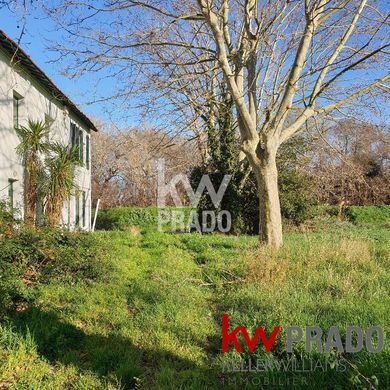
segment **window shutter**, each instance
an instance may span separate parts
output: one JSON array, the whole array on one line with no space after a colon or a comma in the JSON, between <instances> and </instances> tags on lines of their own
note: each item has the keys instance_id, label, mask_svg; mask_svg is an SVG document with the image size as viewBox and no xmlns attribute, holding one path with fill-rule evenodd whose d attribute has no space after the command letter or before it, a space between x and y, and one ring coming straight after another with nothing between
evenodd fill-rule
<instances>
[{"instance_id":1,"label":"window shutter","mask_svg":"<svg viewBox=\"0 0 390 390\"><path fill-rule=\"evenodd\" d=\"M74 123L71 123L70 127L71 133L71 144L73 147L76 143L76 127Z\"/></svg>"},{"instance_id":2,"label":"window shutter","mask_svg":"<svg viewBox=\"0 0 390 390\"><path fill-rule=\"evenodd\" d=\"M86 137L86 168L89 169L90 165L90 137L88 134Z\"/></svg>"},{"instance_id":3,"label":"window shutter","mask_svg":"<svg viewBox=\"0 0 390 390\"><path fill-rule=\"evenodd\" d=\"M84 157L83 142L83 131L81 130L79 130L79 157L81 162L83 162Z\"/></svg>"},{"instance_id":4,"label":"window shutter","mask_svg":"<svg viewBox=\"0 0 390 390\"><path fill-rule=\"evenodd\" d=\"M75 223L76 227L79 226L80 220L80 200L79 193L77 193L75 197Z\"/></svg>"},{"instance_id":5,"label":"window shutter","mask_svg":"<svg viewBox=\"0 0 390 390\"><path fill-rule=\"evenodd\" d=\"M86 193L87 192L83 191L82 196L82 224L84 228L86 225Z\"/></svg>"}]
</instances>

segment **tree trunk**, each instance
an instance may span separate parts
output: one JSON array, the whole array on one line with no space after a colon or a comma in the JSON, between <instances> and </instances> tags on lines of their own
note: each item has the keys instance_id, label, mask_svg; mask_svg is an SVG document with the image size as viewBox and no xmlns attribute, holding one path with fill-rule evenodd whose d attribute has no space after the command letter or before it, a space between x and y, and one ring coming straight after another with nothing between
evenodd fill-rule
<instances>
[{"instance_id":1,"label":"tree trunk","mask_svg":"<svg viewBox=\"0 0 390 390\"><path fill-rule=\"evenodd\" d=\"M276 163L276 149L275 152L267 153L260 158L260 166L255 170L256 176L259 201L259 215L260 219L259 224L259 229L260 243L278 248L282 245L282 224L278 184L278 175Z\"/></svg>"},{"instance_id":2,"label":"tree trunk","mask_svg":"<svg viewBox=\"0 0 390 390\"><path fill-rule=\"evenodd\" d=\"M31 169L30 172L26 171L25 176L25 180L26 184L25 189L25 198L26 202L25 211L25 222L31 225L35 224L36 215L37 197L38 188L37 179L37 174L35 170Z\"/></svg>"},{"instance_id":3,"label":"tree trunk","mask_svg":"<svg viewBox=\"0 0 390 390\"><path fill-rule=\"evenodd\" d=\"M44 219L45 221L45 225L54 228L59 226L61 215L61 211L63 203L63 199L58 196L60 195L55 195L57 196L50 196L47 202Z\"/></svg>"}]
</instances>

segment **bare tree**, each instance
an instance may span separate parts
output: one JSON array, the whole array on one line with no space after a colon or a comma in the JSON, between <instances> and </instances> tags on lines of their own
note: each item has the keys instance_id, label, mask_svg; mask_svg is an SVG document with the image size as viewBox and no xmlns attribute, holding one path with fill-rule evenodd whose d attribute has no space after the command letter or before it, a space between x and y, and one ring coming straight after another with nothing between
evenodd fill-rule
<instances>
[{"instance_id":1,"label":"bare tree","mask_svg":"<svg viewBox=\"0 0 390 390\"><path fill-rule=\"evenodd\" d=\"M277 246L283 242L277 181L276 156L279 146L296 134L309 119L327 111L334 110L377 87L390 78L388 72L363 86L350 81L344 94L334 87L343 75L362 64L368 64L386 50L388 44L375 39L375 47L371 48L370 43L378 32L367 27L362 17L368 1L338 1L268 2L267 6L259 7L260 2L247 0L241 12L242 25L234 46L230 37L228 1L222 1L219 10L212 1L198 0L199 5L216 42L219 62L229 85L238 113L243 149L257 177L260 205L261 237L264 242ZM353 43L353 32L364 33L368 29L367 39L357 39ZM261 61L266 62L266 70L262 73ZM383 17L375 28L380 29L380 24L387 20ZM262 112L259 116L258 106L262 107ZM295 29L290 28L295 23ZM285 39L287 33L290 37Z\"/></svg>"},{"instance_id":2,"label":"bare tree","mask_svg":"<svg viewBox=\"0 0 390 390\"><path fill-rule=\"evenodd\" d=\"M185 107L177 113L188 113L188 107L195 111L198 119L205 106L212 110L221 83L226 83L235 107L243 155L256 175L260 207L260 242L279 247L282 243L282 231L276 162L276 156L280 146L321 116L367 97L372 101L379 94L389 94L388 35L389 18L382 3L368 0L310 0L298 1L284 0L264 1L252 0L134 1L112 0L99 7L93 2L59 1L56 10L57 19L67 33L71 43L56 47L62 55L72 56L78 65L77 72L107 70L122 82L122 88L109 97L122 97L150 91L151 84L159 89L152 100L148 100L147 111L173 114L169 108L172 101Z\"/></svg>"},{"instance_id":3,"label":"bare tree","mask_svg":"<svg viewBox=\"0 0 390 390\"><path fill-rule=\"evenodd\" d=\"M343 202L347 204L359 205L376 204L374 205L386 204L390 203L390 130L388 126L352 120L323 124L318 133L320 140L312 146L308 154L310 163L306 167L312 177L314 195L319 203L326 203L333 204Z\"/></svg>"},{"instance_id":4,"label":"bare tree","mask_svg":"<svg viewBox=\"0 0 390 390\"><path fill-rule=\"evenodd\" d=\"M143 207L156 205L157 199L157 189L156 166L157 161L160 157L165 160L168 177L184 172L188 172L199 160L196 147L193 142L187 142L185 138L176 137L173 141L164 134L148 129L139 130L134 128L119 130L115 128L100 126L101 131L93 136L92 141L93 157L92 164L93 202L100 198L103 207L134 206Z\"/></svg>"}]
</instances>

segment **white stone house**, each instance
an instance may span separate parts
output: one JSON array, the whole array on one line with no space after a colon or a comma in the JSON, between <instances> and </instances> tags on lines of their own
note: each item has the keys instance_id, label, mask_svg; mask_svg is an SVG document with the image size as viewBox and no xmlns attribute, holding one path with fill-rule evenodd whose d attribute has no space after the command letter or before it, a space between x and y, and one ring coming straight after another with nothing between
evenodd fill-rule
<instances>
[{"instance_id":1,"label":"white stone house","mask_svg":"<svg viewBox=\"0 0 390 390\"><path fill-rule=\"evenodd\" d=\"M51 123L50 130L50 140L67 144L78 143L82 165L76 168L75 183L77 189L63 207L60 225L71 230L77 227L84 230L91 230L91 133L97 130L91 120L77 108L75 104L62 92L58 88L18 45L7 36L4 32L0 31L0 199L9 201L13 208L19 211L22 218L24 211L24 190L23 186L25 170L15 149L20 141L15 131L15 127L27 124L28 119L39 120Z\"/></svg>"}]
</instances>

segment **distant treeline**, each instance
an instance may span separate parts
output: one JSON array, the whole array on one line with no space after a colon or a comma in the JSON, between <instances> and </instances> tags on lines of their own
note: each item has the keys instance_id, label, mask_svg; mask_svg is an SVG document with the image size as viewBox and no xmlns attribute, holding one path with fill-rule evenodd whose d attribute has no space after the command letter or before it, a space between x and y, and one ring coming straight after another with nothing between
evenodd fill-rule
<instances>
[{"instance_id":1,"label":"distant treeline","mask_svg":"<svg viewBox=\"0 0 390 390\"><path fill-rule=\"evenodd\" d=\"M323 124L321 128L294 139L284 146L282 157L279 162L279 179L282 207L286 199L291 203L291 199L304 197L309 204L352 205L390 205L390 127L354 120ZM140 130L130 129L122 132L103 131L95 135L93 141L94 156L93 161L93 197L94 205L99 197L104 208L117 207L140 207L155 206L157 190L156 163L157 159L164 158L166 166L166 180L178 173L194 177L194 172L205 174L232 174L231 170L242 169L242 177L246 180L245 165L216 164L207 137L189 141L183 136L169 137L165 134L155 132L151 130ZM233 145L239 155L238 141L233 138ZM225 146L221 145L222 153L232 153ZM222 154L219 158L221 162L226 161L228 157ZM293 207L287 203L287 208Z\"/></svg>"}]
</instances>

